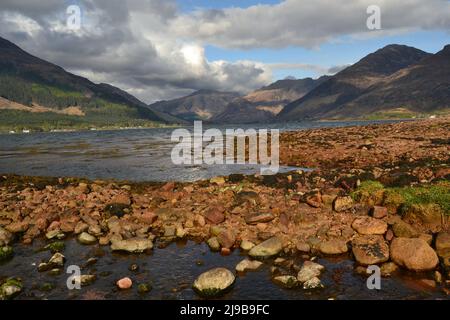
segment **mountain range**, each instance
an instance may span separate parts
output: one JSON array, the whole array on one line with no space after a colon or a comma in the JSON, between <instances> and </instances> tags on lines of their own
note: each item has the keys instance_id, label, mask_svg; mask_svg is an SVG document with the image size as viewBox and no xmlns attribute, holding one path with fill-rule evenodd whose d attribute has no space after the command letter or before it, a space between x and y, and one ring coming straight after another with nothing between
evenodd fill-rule
<instances>
[{"instance_id":1,"label":"mountain range","mask_svg":"<svg viewBox=\"0 0 450 320\"><path fill-rule=\"evenodd\" d=\"M389 45L368 55L352 65L332 76L323 76L317 79L289 79L281 80L244 95L238 93L209 90L199 90L187 96L167 101L161 101L148 105L125 91L108 84L96 84L87 79L68 72L56 65L31 55L6 39L0 38L0 125L12 125L47 124L51 127L77 126L140 125L177 123L182 124L198 119L214 123L240 123L330 119L339 119L396 116L405 117L435 113L447 113L450 109L450 44L434 55L415 48L402 45Z\"/></svg>"}]
</instances>

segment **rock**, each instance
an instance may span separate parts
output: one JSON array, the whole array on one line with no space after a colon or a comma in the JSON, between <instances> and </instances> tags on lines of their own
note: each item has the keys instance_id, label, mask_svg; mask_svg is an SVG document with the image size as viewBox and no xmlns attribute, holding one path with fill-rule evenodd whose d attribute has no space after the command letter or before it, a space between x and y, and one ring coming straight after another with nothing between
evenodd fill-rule
<instances>
[{"instance_id":1,"label":"rock","mask_svg":"<svg viewBox=\"0 0 450 320\"><path fill-rule=\"evenodd\" d=\"M249 255L256 258L265 258L273 256L279 254L282 249L282 243L280 239L276 237L272 237L259 244L254 247L249 251Z\"/></svg>"},{"instance_id":2,"label":"rock","mask_svg":"<svg viewBox=\"0 0 450 320\"><path fill-rule=\"evenodd\" d=\"M55 253L50 259L48 263L50 266L50 268L62 268L64 265L65 260L65 256L60 253Z\"/></svg>"},{"instance_id":3,"label":"rock","mask_svg":"<svg viewBox=\"0 0 450 320\"><path fill-rule=\"evenodd\" d=\"M305 261L302 266L297 276L297 280L302 283L306 282L309 280L313 279L314 277L318 277L325 268L325 267L317 263L315 263L311 261Z\"/></svg>"},{"instance_id":4,"label":"rock","mask_svg":"<svg viewBox=\"0 0 450 320\"><path fill-rule=\"evenodd\" d=\"M121 279L116 282L117 287L122 290L130 289L132 287L132 283L133 284L131 279L127 277Z\"/></svg>"},{"instance_id":5,"label":"rock","mask_svg":"<svg viewBox=\"0 0 450 320\"><path fill-rule=\"evenodd\" d=\"M176 227L174 226L165 226L164 229L164 237L171 238L176 236Z\"/></svg>"},{"instance_id":6,"label":"rock","mask_svg":"<svg viewBox=\"0 0 450 320\"><path fill-rule=\"evenodd\" d=\"M225 219L225 216L219 209L215 208L211 208L205 215L205 220L211 224L218 224L222 223Z\"/></svg>"},{"instance_id":7,"label":"rock","mask_svg":"<svg viewBox=\"0 0 450 320\"><path fill-rule=\"evenodd\" d=\"M153 248L153 244L151 240L150 239L140 238L131 238L133 239L122 240L116 239L112 239L111 242L111 250L114 251L125 251L131 253L140 253Z\"/></svg>"},{"instance_id":8,"label":"rock","mask_svg":"<svg viewBox=\"0 0 450 320\"><path fill-rule=\"evenodd\" d=\"M88 230L89 226L89 225L81 221L79 221L76 225L74 231L75 234L79 234L83 232Z\"/></svg>"},{"instance_id":9,"label":"rock","mask_svg":"<svg viewBox=\"0 0 450 320\"><path fill-rule=\"evenodd\" d=\"M434 279L437 283L441 284L439 283L442 283L443 278L442 274L438 271L435 271L434 274Z\"/></svg>"},{"instance_id":10,"label":"rock","mask_svg":"<svg viewBox=\"0 0 450 320\"><path fill-rule=\"evenodd\" d=\"M236 271L241 272L243 272L249 270L255 270L259 268L263 263L259 261L255 260L244 259L236 265Z\"/></svg>"},{"instance_id":11,"label":"rock","mask_svg":"<svg viewBox=\"0 0 450 320\"><path fill-rule=\"evenodd\" d=\"M290 289L297 287L299 283L296 277L289 275L280 275L282 276L277 276L273 278L273 281L277 284L283 287Z\"/></svg>"},{"instance_id":12,"label":"rock","mask_svg":"<svg viewBox=\"0 0 450 320\"><path fill-rule=\"evenodd\" d=\"M15 222L11 223L5 227L6 230L14 234L15 233L24 233L29 228L29 224L27 222L23 221L24 222Z\"/></svg>"},{"instance_id":13,"label":"rock","mask_svg":"<svg viewBox=\"0 0 450 320\"><path fill-rule=\"evenodd\" d=\"M129 195L122 193L113 197L111 201L111 204L119 204L127 206L130 206L131 204L131 200Z\"/></svg>"},{"instance_id":14,"label":"rock","mask_svg":"<svg viewBox=\"0 0 450 320\"><path fill-rule=\"evenodd\" d=\"M433 236L430 234L422 233L417 237L421 239L422 239L426 242L431 246L433 240Z\"/></svg>"},{"instance_id":15,"label":"rock","mask_svg":"<svg viewBox=\"0 0 450 320\"><path fill-rule=\"evenodd\" d=\"M251 225L255 225L259 223L264 223L272 221L275 217L272 213L266 212L268 213L251 213L246 215L245 217L245 221L246 223Z\"/></svg>"},{"instance_id":16,"label":"rock","mask_svg":"<svg viewBox=\"0 0 450 320\"><path fill-rule=\"evenodd\" d=\"M319 289L324 287L319 278L318 277L314 277L304 282L303 287L303 289L309 290L312 289Z\"/></svg>"},{"instance_id":17,"label":"rock","mask_svg":"<svg viewBox=\"0 0 450 320\"><path fill-rule=\"evenodd\" d=\"M228 249L233 247L235 243L236 239L236 237L235 232L230 229L226 229L228 230L224 230L217 236L218 241L223 248L228 248Z\"/></svg>"},{"instance_id":18,"label":"rock","mask_svg":"<svg viewBox=\"0 0 450 320\"><path fill-rule=\"evenodd\" d=\"M390 252L392 260L397 264L410 270L417 271L423 271L435 269L439 261L436 253L423 239L415 238L395 238L391 243Z\"/></svg>"},{"instance_id":19,"label":"rock","mask_svg":"<svg viewBox=\"0 0 450 320\"><path fill-rule=\"evenodd\" d=\"M442 258L449 257L450 255L450 233L445 232L441 232L437 235L436 240L436 244L435 242L437 254Z\"/></svg>"},{"instance_id":20,"label":"rock","mask_svg":"<svg viewBox=\"0 0 450 320\"><path fill-rule=\"evenodd\" d=\"M7 300L12 299L17 296L21 292L23 287L22 284L21 280L14 278L8 278L0 287L0 300Z\"/></svg>"},{"instance_id":21,"label":"rock","mask_svg":"<svg viewBox=\"0 0 450 320\"><path fill-rule=\"evenodd\" d=\"M91 284L96 280L96 276L94 275L81 275L79 276L73 276L72 281L74 283L78 283L82 286L86 286Z\"/></svg>"},{"instance_id":22,"label":"rock","mask_svg":"<svg viewBox=\"0 0 450 320\"><path fill-rule=\"evenodd\" d=\"M241 249L245 251L248 251L252 249L255 245L255 244L247 240L242 240L240 246Z\"/></svg>"},{"instance_id":23,"label":"rock","mask_svg":"<svg viewBox=\"0 0 450 320\"><path fill-rule=\"evenodd\" d=\"M387 216L388 212L388 210L386 207L378 206L373 206L370 212L372 217L377 219L381 219Z\"/></svg>"},{"instance_id":24,"label":"rock","mask_svg":"<svg viewBox=\"0 0 450 320\"><path fill-rule=\"evenodd\" d=\"M414 204L408 209L404 215L404 220L412 224L416 224L416 223L428 226L434 232L440 230L442 225L442 217L444 214L444 212L440 205L433 203L428 204Z\"/></svg>"},{"instance_id":25,"label":"rock","mask_svg":"<svg viewBox=\"0 0 450 320\"><path fill-rule=\"evenodd\" d=\"M201 274L195 281L193 285L194 290L200 295L208 297L212 297L219 296L232 286L235 280L235 276L232 272L227 269L223 268L215 268Z\"/></svg>"},{"instance_id":26,"label":"rock","mask_svg":"<svg viewBox=\"0 0 450 320\"><path fill-rule=\"evenodd\" d=\"M389 248L382 236L376 235L365 235L355 238L352 242L352 251L355 258L357 262L363 265L372 265L381 263L385 262L389 260Z\"/></svg>"},{"instance_id":27,"label":"rock","mask_svg":"<svg viewBox=\"0 0 450 320\"><path fill-rule=\"evenodd\" d=\"M78 242L85 245L91 245L96 243L97 242L97 238L93 236L86 232L82 232L78 237Z\"/></svg>"},{"instance_id":28,"label":"rock","mask_svg":"<svg viewBox=\"0 0 450 320\"><path fill-rule=\"evenodd\" d=\"M176 237L180 239L184 238L187 234L187 231L182 227L180 226L176 228Z\"/></svg>"},{"instance_id":29,"label":"rock","mask_svg":"<svg viewBox=\"0 0 450 320\"><path fill-rule=\"evenodd\" d=\"M296 249L301 252L306 252L306 253L310 252L311 248L309 244L305 242L298 242L296 245Z\"/></svg>"},{"instance_id":30,"label":"rock","mask_svg":"<svg viewBox=\"0 0 450 320\"><path fill-rule=\"evenodd\" d=\"M396 237L409 238L415 238L419 236L419 232L409 224L401 220L399 220L393 224L392 229Z\"/></svg>"},{"instance_id":31,"label":"rock","mask_svg":"<svg viewBox=\"0 0 450 320\"><path fill-rule=\"evenodd\" d=\"M228 248L223 247L222 249L221 247L220 254L223 256L227 256L231 254L231 250Z\"/></svg>"},{"instance_id":32,"label":"rock","mask_svg":"<svg viewBox=\"0 0 450 320\"><path fill-rule=\"evenodd\" d=\"M371 235L384 234L387 230L388 226L387 223L381 220L366 216L367 217L363 217L357 218L353 221L352 226L359 234L366 235Z\"/></svg>"},{"instance_id":33,"label":"rock","mask_svg":"<svg viewBox=\"0 0 450 320\"><path fill-rule=\"evenodd\" d=\"M207 243L208 245L212 251L219 251L220 249L220 244L217 238L218 237L213 237L209 239L208 238Z\"/></svg>"},{"instance_id":34,"label":"rock","mask_svg":"<svg viewBox=\"0 0 450 320\"><path fill-rule=\"evenodd\" d=\"M218 176L220 177L214 177L210 179L210 183L213 184L222 185L226 183L224 182L226 182L224 177Z\"/></svg>"},{"instance_id":35,"label":"rock","mask_svg":"<svg viewBox=\"0 0 450 320\"><path fill-rule=\"evenodd\" d=\"M346 242L346 241L338 239L335 239L326 241L320 243L319 247L319 251L323 253L324 254L331 255L347 253L348 249Z\"/></svg>"},{"instance_id":36,"label":"rock","mask_svg":"<svg viewBox=\"0 0 450 320\"><path fill-rule=\"evenodd\" d=\"M46 233L46 238L50 240L53 239L62 239L66 236L65 235L61 230L57 229L53 230L52 230Z\"/></svg>"},{"instance_id":37,"label":"rock","mask_svg":"<svg viewBox=\"0 0 450 320\"><path fill-rule=\"evenodd\" d=\"M13 234L6 230L0 226L0 247L6 246L7 245L11 242L13 238Z\"/></svg>"},{"instance_id":38,"label":"rock","mask_svg":"<svg viewBox=\"0 0 450 320\"><path fill-rule=\"evenodd\" d=\"M336 197L334 201L333 202L333 208L336 212L340 212L351 209L353 206L353 200L350 196L346 196L344 197Z\"/></svg>"},{"instance_id":39,"label":"rock","mask_svg":"<svg viewBox=\"0 0 450 320\"><path fill-rule=\"evenodd\" d=\"M145 284L143 283L138 285L138 293L140 294L144 294L150 292L152 288L150 284Z\"/></svg>"},{"instance_id":40,"label":"rock","mask_svg":"<svg viewBox=\"0 0 450 320\"><path fill-rule=\"evenodd\" d=\"M0 247L0 262L3 261L5 261L11 258L12 258L13 254L13 248L9 246L3 246L5 247Z\"/></svg>"},{"instance_id":41,"label":"rock","mask_svg":"<svg viewBox=\"0 0 450 320\"><path fill-rule=\"evenodd\" d=\"M320 208L322 205L322 196L320 192L321 191L312 191L310 192L305 194L303 198L304 198L304 202L311 206L312 207L316 208Z\"/></svg>"},{"instance_id":42,"label":"rock","mask_svg":"<svg viewBox=\"0 0 450 320\"><path fill-rule=\"evenodd\" d=\"M382 277L388 277L390 276L398 270L400 268L393 262L387 262L382 264L380 269Z\"/></svg>"},{"instance_id":43,"label":"rock","mask_svg":"<svg viewBox=\"0 0 450 320\"><path fill-rule=\"evenodd\" d=\"M394 238L394 234L392 230L393 229L388 229L385 235L385 237L386 241L390 241L389 242Z\"/></svg>"}]
</instances>

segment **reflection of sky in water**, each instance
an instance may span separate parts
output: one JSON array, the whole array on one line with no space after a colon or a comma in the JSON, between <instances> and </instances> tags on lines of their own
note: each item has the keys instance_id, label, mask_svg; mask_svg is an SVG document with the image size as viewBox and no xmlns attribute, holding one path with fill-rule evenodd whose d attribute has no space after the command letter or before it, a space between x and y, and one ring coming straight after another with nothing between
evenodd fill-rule
<instances>
[{"instance_id":1,"label":"reflection of sky in water","mask_svg":"<svg viewBox=\"0 0 450 320\"><path fill-rule=\"evenodd\" d=\"M69 132L57 133L43 133L12 135L0 135L0 173L13 173L25 175L58 176L77 176L91 178L108 178L141 181L191 181L208 178L219 175L228 175L232 173L242 173L246 174L259 173L259 165L174 165L170 157L172 149L175 144L170 141L171 132L175 129L169 128L131 130ZM358 124L354 122L336 123L321 123L292 123L280 125L260 125L261 128L270 129L291 130L315 127L336 126ZM240 125L239 128L257 128L259 127ZM280 171L293 170L288 167L280 167ZM226 128L217 127L224 133ZM203 131L208 127L204 126Z\"/></svg>"}]
</instances>

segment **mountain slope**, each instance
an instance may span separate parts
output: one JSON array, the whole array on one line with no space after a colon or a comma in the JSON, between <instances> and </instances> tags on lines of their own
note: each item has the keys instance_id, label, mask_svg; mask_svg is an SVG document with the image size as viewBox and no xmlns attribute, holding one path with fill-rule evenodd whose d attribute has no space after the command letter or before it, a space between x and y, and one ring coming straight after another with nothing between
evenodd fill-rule
<instances>
[{"instance_id":1,"label":"mountain slope","mask_svg":"<svg viewBox=\"0 0 450 320\"><path fill-rule=\"evenodd\" d=\"M70 73L58 66L31 55L9 41L0 37L0 96L11 101L30 107L44 107L50 110L58 110L70 107L78 107L84 114L84 120L89 122L109 124L130 122L132 120L144 121L167 122L163 117L159 116L138 99L118 88L105 84L95 84L87 79Z\"/></svg>"},{"instance_id":2,"label":"mountain slope","mask_svg":"<svg viewBox=\"0 0 450 320\"><path fill-rule=\"evenodd\" d=\"M291 120L312 119L317 119L322 118L336 109L352 101L362 95L371 87L375 85L387 77L404 68L417 63L426 57L431 55L416 48L400 45L389 45L365 57L358 62L338 73L311 91L303 97L291 103L284 108L277 117L277 119L287 121ZM362 109L361 113L365 113Z\"/></svg>"}]
</instances>

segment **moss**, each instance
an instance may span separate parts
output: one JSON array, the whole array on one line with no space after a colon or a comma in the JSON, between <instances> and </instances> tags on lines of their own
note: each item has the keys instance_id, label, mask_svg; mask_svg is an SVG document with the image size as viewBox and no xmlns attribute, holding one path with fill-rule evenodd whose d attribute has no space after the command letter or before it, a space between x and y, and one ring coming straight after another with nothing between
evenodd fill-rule
<instances>
[{"instance_id":1,"label":"moss","mask_svg":"<svg viewBox=\"0 0 450 320\"><path fill-rule=\"evenodd\" d=\"M375 205L380 204L383 200L385 190L384 185L377 181L367 180L368 181L363 181L360 185L355 191L350 194L354 201L365 203L369 205Z\"/></svg>"},{"instance_id":2,"label":"moss","mask_svg":"<svg viewBox=\"0 0 450 320\"><path fill-rule=\"evenodd\" d=\"M53 253L57 252L61 252L64 251L65 247L65 246L64 242L60 241L55 241L45 246L46 251L47 250L49 250Z\"/></svg>"},{"instance_id":3,"label":"moss","mask_svg":"<svg viewBox=\"0 0 450 320\"><path fill-rule=\"evenodd\" d=\"M44 283L40 288L41 291L49 292L49 291L53 290L55 286L53 284L49 283Z\"/></svg>"},{"instance_id":4,"label":"moss","mask_svg":"<svg viewBox=\"0 0 450 320\"><path fill-rule=\"evenodd\" d=\"M149 284L143 283L138 285L138 291L140 294L144 294L147 293L152 290L152 286Z\"/></svg>"},{"instance_id":5,"label":"moss","mask_svg":"<svg viewBox=\"0 0 450 320\"><path fill-rule=\"evenodd\" d=\"M6 247L0 247L0 261L5 261L9 259L13 256L13 251L12 247L8 246L4 246Z\"/></svg>"}]
</instances>

